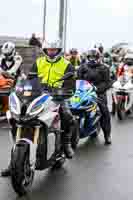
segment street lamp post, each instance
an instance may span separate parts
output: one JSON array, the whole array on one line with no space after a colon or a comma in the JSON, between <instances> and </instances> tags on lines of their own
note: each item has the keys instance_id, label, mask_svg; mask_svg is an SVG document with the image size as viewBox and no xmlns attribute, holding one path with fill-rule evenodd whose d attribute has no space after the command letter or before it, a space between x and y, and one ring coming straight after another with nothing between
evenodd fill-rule
<instances>
[{"instance_id":1,"label":"street lamp post","mask_svg":"<svg viewBox=\"0 0 133 200\"><path fill-rule=\"evenodd\" d=\"M62 42L63 46L64 44L63 45L64 42L64 33L63 35L64 31L64 12L65 8L64 10L65 4L65 0L60 0L60 5L59 18L59 37Z\"/></svg>"},{"instance_id":2,"label":"street lamp post","mask_svg":"<svg viewBox=\"0 0 133 200\"><path fill-rule=\"evenodd\" d=\"M67 24L68 10L68 0L65 0L65 16L64 29L64 51L66 51L66 44L67 30Z\"/></svg>"},{"instance_id":3,"label":"street lamp post","mask_svg":"<svg viewBox=\"0 0 133 200\"><path fill-rule=\"evenodd\" d=\"M67 28L67 19L68 11L67 13L68 9L68 0L60 0L60 6L59 21L59 37L61 40L64 47L64 52L66 49L66 42Z\"/></svg>"},{"instance_id":4,"label":"street lamp post","mask_svg":"<svg viewBox=\"0 0 133 200\"><path fill-rule=\"evenodd\" d=\"M46 18L47 4L47 0L44 0L43 11L43 42L45 40L46 26Z\"/></svg>"}]
</instances>

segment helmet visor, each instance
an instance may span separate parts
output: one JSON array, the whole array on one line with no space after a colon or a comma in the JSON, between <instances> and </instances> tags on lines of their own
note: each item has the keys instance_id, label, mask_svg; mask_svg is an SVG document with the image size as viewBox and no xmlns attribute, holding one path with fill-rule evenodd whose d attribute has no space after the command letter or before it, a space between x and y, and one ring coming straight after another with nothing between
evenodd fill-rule
<instances>
[{"instance_id":1,"label":"helmet visor","mask_svg":"<svg viewBox=\"0 0 133 200\"><path fill-rule=\"evenodd\" d=\"M47 56L51 58L55 58L60 52L60 49L54 48L47 48L49 49L44 49L44 51Z\"/></svg>"}]
</instances>

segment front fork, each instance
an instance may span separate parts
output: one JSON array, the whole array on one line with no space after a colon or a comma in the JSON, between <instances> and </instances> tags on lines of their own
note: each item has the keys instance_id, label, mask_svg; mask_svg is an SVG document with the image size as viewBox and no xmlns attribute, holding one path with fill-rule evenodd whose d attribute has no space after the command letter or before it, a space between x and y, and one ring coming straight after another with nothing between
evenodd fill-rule
<instances>
[{"instance_id":1,"label":"front fork","mask_svg":"<svg viewBox=\"0 0 133 200\"><path fill-rule=\"evenodd\" d=\"M22 135L22 126L18 125L17 127L16 134L16 141L13 148L14 150L16 146L17 145L24 142L24 143L29 144L30 148L30 152L29 156L30 154L29 160L30 158L30 165L33 166L31 167L35 169L36 159L36 155L38 144L39 137L40 131L40 126L37 126L33 129L35 129L33 135L34 133L33 141L32 141L27 138L23 138ZM13 140L14 142L14 137Z\"/></svg>"}]
</instances>

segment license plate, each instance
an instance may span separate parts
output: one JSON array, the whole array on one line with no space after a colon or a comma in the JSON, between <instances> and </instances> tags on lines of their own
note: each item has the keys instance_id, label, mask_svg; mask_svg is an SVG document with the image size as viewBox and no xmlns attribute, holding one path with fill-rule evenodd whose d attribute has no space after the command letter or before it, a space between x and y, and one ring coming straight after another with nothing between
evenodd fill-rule
<instances>
[{"instance_id":1,"label":"license plate","mask_svg":"<svg viewBox=\"0 0 133 200\"><path fill-rule=\"evenodd\" d=\"M32 92L30 91L24 91L24 96L31 96L32 94Z\"/></svg>"}]
</instances>

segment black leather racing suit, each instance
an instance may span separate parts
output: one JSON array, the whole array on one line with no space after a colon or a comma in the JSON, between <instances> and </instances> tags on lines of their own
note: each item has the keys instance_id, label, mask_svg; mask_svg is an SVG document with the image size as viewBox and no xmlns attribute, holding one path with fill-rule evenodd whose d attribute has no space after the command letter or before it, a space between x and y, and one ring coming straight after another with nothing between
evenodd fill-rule
<instances>
[{"instance_id":1,"label":"black leather racing suit","mask_svg":"<svg viewBox=\"0 0 133 200\"><path fill-rule=\"evenodd\" d=\"M105 142L110 137L111 131L111 120L109 111L107 103L107 98L106 91L111 87L110 74L109 70L105 65L101 64L85 64L81 66L78 71L78 77L81 79L83 79L87 80L92 83L97 87L98 103L102 115L101 118L101 122L100 120L101 126L104 134Z\"/></svg>"}]
</instances>

